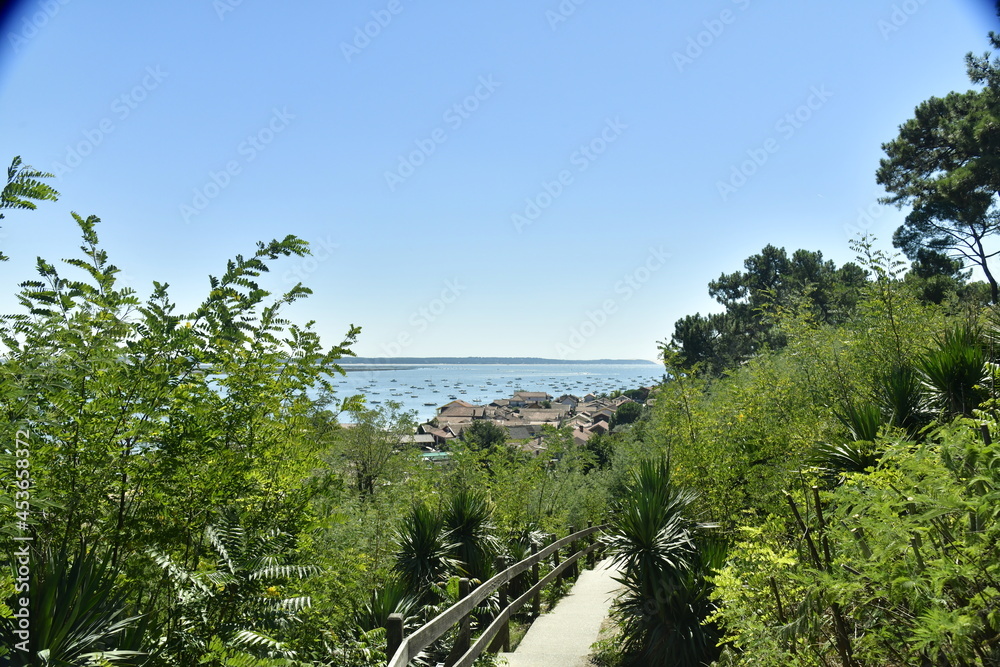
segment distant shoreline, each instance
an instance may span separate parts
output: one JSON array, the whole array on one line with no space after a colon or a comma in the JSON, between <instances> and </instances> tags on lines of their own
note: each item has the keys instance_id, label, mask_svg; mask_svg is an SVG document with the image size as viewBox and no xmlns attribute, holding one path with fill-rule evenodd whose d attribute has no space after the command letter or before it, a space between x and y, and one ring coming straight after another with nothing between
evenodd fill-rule
<instances>
[{"instance_id":1,"label":"distant shoreline","mask_svg":"<svg viewBox=\"0 0 1000 667\"><path fill-rule=\"evenodd\" d=\"M529 357L431 357L427 358L393 357L348 357L337 361L343 367L364 365L366 370L390 370L405 367L435 365L611 365L636 365L659 366L661 364L649 360L635 359L566 360Z\"/></svg>"},{"instance_id":2,"label":"distant shoreline","mask_svg":"<svg viewBox=\"0 0 1000 667\"><path fill-rule=\"evenodd\" d=\"M427 365L380 365L358 364L344 364L339 364L345 372L376 371L410 370L414 370Z\"/></svg>"}]
</instances>

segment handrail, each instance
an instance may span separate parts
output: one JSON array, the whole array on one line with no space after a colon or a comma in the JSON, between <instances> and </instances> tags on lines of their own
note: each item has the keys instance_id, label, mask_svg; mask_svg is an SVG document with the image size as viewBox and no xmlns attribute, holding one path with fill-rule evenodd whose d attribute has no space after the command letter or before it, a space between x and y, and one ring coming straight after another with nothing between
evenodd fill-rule
<instances>
[{"instance_id":1,"label":"handrail","mask_svg":"<svg viewBox=\"0 0 1000 667\"><path fill-rule=\"evenodd\" d=\"M487 647L489 643L500 631L505 623L509 621L511 616L532 597L539 592L579 558L589 554L601 546L599 543L594 543L563 562L549 573L534 586L504 608L476 641L457 661L453 667L470 667Z\"/></svg>"},{"instance_id":2,"label":"handrail","mask_svg":"<svg viewBox=\"0 0 1000 667\"><path fill-rule=\"evenodd\" d=\"M481 603L502 586L508 583L515 577L570 544L605 529L607 525L603 524L578 531L558 540L497 574L479 586L469 594L409 635L401 639L394 651L392 633L389 638L389 650L392 654L387 667L404 667L425 648L440 637L453 626L462 621ZM467 667L486 649L488 642L494 638L513 613L580 558L593 552L600 544L596 542L568 557L525 593L502 609L497 617L469 649L454 663L455 667ZM401 623L402 619L394 614L390 618L396 617L396 624Z\"/></svg>"}]
</instances>

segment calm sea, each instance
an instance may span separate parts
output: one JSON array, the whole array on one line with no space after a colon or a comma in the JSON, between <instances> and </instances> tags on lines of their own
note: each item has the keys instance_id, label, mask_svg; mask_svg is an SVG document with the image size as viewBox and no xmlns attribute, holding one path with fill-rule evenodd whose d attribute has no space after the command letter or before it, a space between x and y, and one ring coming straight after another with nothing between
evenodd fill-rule
<instances>
[{"instance_id":1,"label":"calm sea","mask_svg":"<svg viewBox=\"0 0 1000 667\"><path fill-rule=\"evenodd\" d=\"M432 364L428 365L396 365L378 370L363 365L345 366L348 375L335 377L337 396L341 398L356 394L364 394L370 407L375 407L389 401L397 401L407 410L415 411L422 422L435 416L437 407L457 398L478 405L485 405L497 398L510 398L514 391L544 391L555 397L565 394L573 394L581 397L588 393L596 394L653 385L663 380L663 367L656 364L554 364L495 365L479 364Z\"/></svg>"}]
</instances>

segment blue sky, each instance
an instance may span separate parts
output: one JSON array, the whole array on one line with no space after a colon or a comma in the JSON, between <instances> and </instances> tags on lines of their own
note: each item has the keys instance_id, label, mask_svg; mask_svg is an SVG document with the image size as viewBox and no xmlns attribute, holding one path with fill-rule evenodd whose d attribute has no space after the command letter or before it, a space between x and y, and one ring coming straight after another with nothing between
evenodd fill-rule
<instances>
[{"instance_id":1,"label":"blue sky","mask_svg":"<svg viewBox=\"0 0 1000 667\"><path fill-rule=\"evenodd\" d=\"M331 345L354 323L362 327L358 355L453 356L479 355L652 359L680 316L717 309L706 284L767 244L821 251L839 264L853 258L847 241L863 229L877 235L885 248L905 212L876 205L879 148L925 98L970 88L962 59L967 51L984 52L997 21L990 3L967 0L848 0L837 3L766 3L760 0L610 3L593 0L450 4L402 0L282 4L243 0L148 3L33 0L7 12L0 41L0 146L38 168L55 172L62 198L32 213L10 212L3 223L0 312L15 312L16 283L31 278L36 255L51 260L72 256L79 242L69 211L100 216L102 241L130 284L145 296L152 281L170 282L175 300L190 309L207 293L207 275L222 273L228 257L252 252L255 242L294 233L314 245L315 258L279 261L265 284L279 292L301 279L316 293L289 313L297 320L312 320Z\"/></svg>"}]
</instances>

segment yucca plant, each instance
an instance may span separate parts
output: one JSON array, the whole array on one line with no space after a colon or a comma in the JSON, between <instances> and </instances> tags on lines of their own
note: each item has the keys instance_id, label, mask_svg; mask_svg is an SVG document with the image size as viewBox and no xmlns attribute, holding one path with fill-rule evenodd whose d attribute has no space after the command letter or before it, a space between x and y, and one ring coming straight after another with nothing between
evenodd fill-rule
<instances>
[{"instance_id":1,"label":"yucca plant","mask_svg":"<svg viewBox=\"0 0 1000 667\"><path fill-rule=\"evenodd\" d=\"M14 650L4 658L9 664L36 667L66 667L89 664L142 665L146 657L143 639L144 623L140 616L130 613L123 593L116 584L119 573L112 569L103 554L81 543L72 554L66 551L50 552L31 564L27 592L13 594L15 598L27 596L30 615L26 650ZM0 620L0 643L15 649L26 638L14 634L17 621ZM21 605L8 600L8 606L19 609Z\"/></svg>"},{"instance_id":2,"label":"yucca plant","mask_svg":"<svg viewBox=\"0 0 1000 667\"><path fill-rule=\"evenodd\" d=\"M970 324L961 324L945 331L936 344L918 358L917 365L925 382L932 390L938 407L949 416L971 416L972 410L988 397L987 386L990 374L990 360L988 351L982 340L978 327Z\"/></svg>"},{"instance_id":3,"label":"yucca plant","mask_svg":"<svg viewBox=\"0 0 1000 667\"><path fill-rule=\"evenodd\" d=\"M716 604L709 598L713 588L710 577L724 566L727 552L726 543L703 535L694 535L693 548L686 567L673 573L662 581L654 597L656 610L645 600L631 596L624 597L614 611L622 620L622 634L627 638L641 633L642 642L625 641L623 645L626 655L632 656L634 665L659 665L696 666L707 665L719 655L718 642L722 634L714 624L706 624L704 620L716 610ZM626 571L620 579L629 591L642 583L631 579Z\"/></svg>"},{"instance_id":4,"label":"yucca plant","mask_svg":"<svg viewBox=\"0 0 1000 667\"><path fill-rule=\"evenodd\" d=\"M709 526L699 524L689 517L696 494L672 486L668 459L642 460L630 474L621 497L614 502L610 529L604 539L621 574L616 578L625 589L615 602L612 610L622 630L623 651L635 665L680 667L708 664L717 656L718 630L704 620L715 609L708 596L711 587L706 577L720 565L724 555L720 543L709 541L704 533Z\"/></svg>"},{"instance_id":5,"label":"yucca plant","mask_svg":"<svg viewBox=\"0 0 1000 667\"><path fill-rule=\"evenodd\" d=\"M398 550L395 561L395 569L401 581L417 599L424 600L430 595L432 584L447 581L448 573L456 568L458 562L449 555L459 547L451 538L451 532L444 529L444 518L424 503L416 503L404 519L397 533Z\"/></svg>"},{"instance_id":6,"label":"yucca plant","mask_svg":"<svg viewBox=\"0 0 1000 667\"><path fill-rule=\"evenodd\" d=\"M842 411L835 411L835 416L848 430L855 441L873 442L877 438L879 430L884 422L879 406L869 403L858 405L849 402Z\"/></svg>"},{"instance_id":7,"label":"yucca plant","mask_svg":"<svg viewBox=\"0 0 1000 667\"><path fill-rule=\"evenodd\" d=\"M493 559L500 553L500 543L494 533L494 527L492 523L493 505L482 491L467 489L460 489L452 494L445 505L443 513L443 522L453 544L450 555L457 563L464 575L472 579L484 581L490 577L494 569Z\"/></svg>"},{"instance_id":8,"label":"yucca plant","mask_svg":"<svg viewBox=\"0 0 1000 667\"><path fill-rule=\"evenodd\" d=\"M832 484L838 484L844 482L844 473L863 473L877 465L881 457L881 453L871 441L858 440L850 442L836 443L820 443L815 445L808 459L809 463L825 471Z\"/></svg>"},{"instance_id":9,"label":"yucca plant","mask_svg":"<svg viewBox=\"0 0 1000 667\"><path fill-rule=\"evenodd\" d=\"M869 403L858 405L849 402L843 411L834 411L835 416L848 430L852 438L852 442L830 443L817 443L807 457L807 462L826 472L829 480L832 484L842 483L844 479L843 474L863 472L877 464L881 455L875 444L883 423L883 416L879 406Z\"/></svg>"},{"instance_id":10,"label":"yucca plant","mask_svg":"<svg viewBox=\"0 0 1000 667\"><path fill-rule=\"evenodd\" d=\"M421 621L419 614L422 608L422 599L427 596L422 596L403 579L398 577L394 577L387 580L372 593L369 599L355 615L355 625L364 632L386 627L388 619L391 614L401 614L404 618L404 627L411 629L419 626Z\"/></svg>"},{"instance_id":11,"label":"yucca plant","mask_svg":"<svg viewBox=\"0 0 1000 667\"><path fill-rule=\"evenodd\" d=\"M919 374L912 366L896 366L886 373L877 375L875 379L875 399L888 417L888 422L891 426L904 430L910 438L916 438L921 428L931 421L927 413L924 387Z\"/></svg>"}]
</instances>

